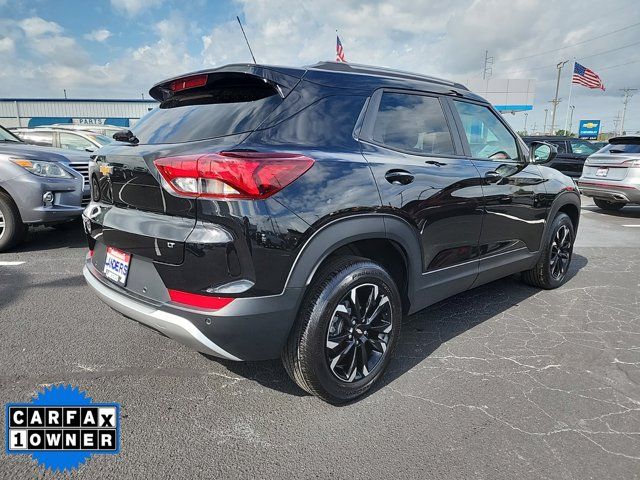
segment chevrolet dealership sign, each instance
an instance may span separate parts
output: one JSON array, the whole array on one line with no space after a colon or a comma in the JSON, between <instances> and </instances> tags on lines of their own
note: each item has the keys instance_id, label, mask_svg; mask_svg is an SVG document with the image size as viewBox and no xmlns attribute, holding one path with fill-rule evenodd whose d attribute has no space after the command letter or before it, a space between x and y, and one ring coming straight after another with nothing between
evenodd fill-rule
<instances>
[{"instance_id":1,"label":"chevrolet dealership sign","mask_svg":"<svg viewBox=\"0 0 640 480\"><path fill-rule=\"evenodd\" d=\"M600 131L600 120L581 120L579 123L579 129L578 134L579 138L590 139L597 139Z\"/></svg>"}]
</instances>

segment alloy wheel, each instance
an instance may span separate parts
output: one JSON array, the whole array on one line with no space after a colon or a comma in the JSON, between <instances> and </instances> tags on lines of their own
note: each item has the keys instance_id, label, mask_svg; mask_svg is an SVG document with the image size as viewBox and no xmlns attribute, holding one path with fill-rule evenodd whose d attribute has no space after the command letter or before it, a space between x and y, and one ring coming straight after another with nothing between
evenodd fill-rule
<instances>
[{"instance_id":1,"label":"alloy wheel","mask_svg":"<svg viewBox=\"0 0 640 480\"><path fill-rule=\"evenodd\" d=\"M354 287L343 297L334 311L328 328L325 351L327 361L332 372L336 377L345 382L353 382L369 376L381 362L386 353L392 329L392 312L391 303L387 295L381 293L379 287L374 284L362 284Z\"/></svg>"},{"instance_id":2,"label":"alloy wheel","mask_svg":"<svg viewBox=\"0 0 640 480\"><path fill-rule=\"evenodd\" d=\"M551 275L557 280L562 278L566 273L570 262L572 251L572 242L570 229L565 225L561 225L556 232L551 245L550 264Z\"/></svg>"},{"instance_id":3,"label":"alloy wheel","mask_svg":"<svg viewBox=\"0 0 640 480\"><path fill-rule=\"evenodd\" d=\"M0 240L3 236L5 231L5 219L3 214L1 210L0 213Z\"/></svg>"}]
</instances>

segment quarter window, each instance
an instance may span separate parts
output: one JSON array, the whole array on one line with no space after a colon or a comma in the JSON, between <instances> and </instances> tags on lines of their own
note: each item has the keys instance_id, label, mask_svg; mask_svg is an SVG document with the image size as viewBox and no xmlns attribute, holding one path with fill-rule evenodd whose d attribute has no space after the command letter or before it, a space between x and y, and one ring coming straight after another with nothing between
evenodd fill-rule
<instances>
[{"instance_id":1,"label":"quarter window","mask_svg":"<svg viewBox=\"0 0 640 480\"><path fill-rule=\"evenodd\" d=\"M447 125L443 109L438 98L415 94L393 93L386 92L382 96L373 129L373 140L388 147L417 154L434 155L454 155L454 149L451 134Z\"/></svg>"},{"instance_id":2,"label":"quarter window","mask_svg":"<svg viewBox=\"0 0 640 480\"><path fill-rule=\"evenodd\" d=\"M519 158L516 140L504 125L488 107L454 100L455 107L461 119L473 158L496 160L515 159Z\"/></svg>"}]
</instances>

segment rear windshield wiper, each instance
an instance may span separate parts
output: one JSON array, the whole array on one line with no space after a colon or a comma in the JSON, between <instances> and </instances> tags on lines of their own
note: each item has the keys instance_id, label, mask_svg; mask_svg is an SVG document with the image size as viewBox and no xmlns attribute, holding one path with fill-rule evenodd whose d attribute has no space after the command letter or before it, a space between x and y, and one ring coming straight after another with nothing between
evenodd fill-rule
<instances>
[{"instance_id":1,"label":"rear windshield wiper","mask_svg":"<svg viewBox=\"0 0 640 480\"><path fill-rule=\"evenodd\" d=\"M137 144L139 143L139 139L129 130L124 130L116 132L113 136L114 140L133 144Z\"/></svg>"}]
</instances>

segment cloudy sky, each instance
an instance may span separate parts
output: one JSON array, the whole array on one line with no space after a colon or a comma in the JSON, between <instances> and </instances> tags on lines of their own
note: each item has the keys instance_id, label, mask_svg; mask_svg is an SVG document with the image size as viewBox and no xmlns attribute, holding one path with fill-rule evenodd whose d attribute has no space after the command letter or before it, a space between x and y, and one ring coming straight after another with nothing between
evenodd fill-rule
<instances>
[{"instance_id":1,"label":"cloudy sky","mask_svg":"<svg viewBox=\"0 0 640 480\"><path fill-rule=\"evenodd\" d=\"M557 61L570 60L562 74L557 124L564 124L572 63L574 59L600 74L607 88L606 92L575 86L570 104L575 105L574 126L578 119L602 119L604 131L613 130L615 116L622 110L622 87L640 88L640 0L579 1L513 0L273 0L93 0L89 2L80 0L0 0L0 97L62 97L65 88L70 98L140 98L154 82L183 72L230 63L251 61L234 16L240 15L259 63L304 65L335 58L335 34L338 29L349 62L393 67L461 81L482 76L485 49L494 59L493 78L533 78L537 80L536 102L528 117L528 129L542 130L544 111L554 94ZM625 126L627 131L640 131L640 90L629 104ZM506 115L516 129L523 129L524 114Z\"/></svg>"}]
</instances>

